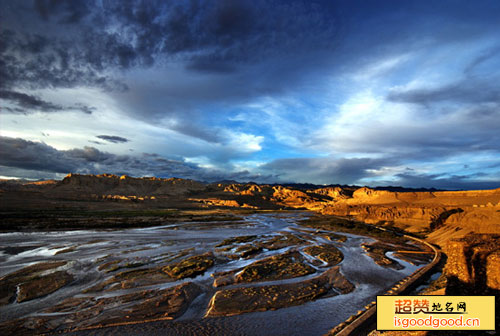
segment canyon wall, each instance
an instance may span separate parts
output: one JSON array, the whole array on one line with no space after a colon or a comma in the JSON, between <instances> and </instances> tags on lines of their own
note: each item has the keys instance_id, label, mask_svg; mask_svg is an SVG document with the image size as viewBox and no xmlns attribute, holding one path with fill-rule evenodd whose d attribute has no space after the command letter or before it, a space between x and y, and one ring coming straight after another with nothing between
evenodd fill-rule
<instances>
[{"instance_id":1,"label":"canyon wall","mask_svg":"<svg viewBox=\"0 0 500 336\"><path fill-rule=\"evenodd\" d=\"M374 190L366 188L360 188L353 193L352 197L335 201L324 205L320 212L324 214L330 214L342 216L350 216L369 223L376 223L382 225L393 225L411 232L422 233L428 235L428 241L439 244L444 244L451 238L458 238L463 237L470 233L500 233L500 189L491 190L446 192L410 192L406 193Z\"/></svg>"}]
</instances>

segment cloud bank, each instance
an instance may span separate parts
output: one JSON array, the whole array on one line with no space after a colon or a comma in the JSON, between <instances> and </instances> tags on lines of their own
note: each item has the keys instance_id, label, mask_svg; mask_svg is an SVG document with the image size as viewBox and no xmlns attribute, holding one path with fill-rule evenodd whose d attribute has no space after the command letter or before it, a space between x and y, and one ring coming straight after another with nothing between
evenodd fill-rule
<instances>
[{"instance_id":1,"label":"cloud bank","mask_svg":"<svg viewBox=\"0 0 500 336\"><path fill-rule=\"evenodd\" d=\"M0 41L0 106L2 114L2 141L10 143L4 164L10 176L43 176L43 172L60 174L70 169L93 172L119 172L118 159L129 174L140 174L134 160L143 161L148 174L199 176L206 181L216 177L279 182L349 183L373 185L390 184L414 187L467 188L500 187L500 139L497 131L500 125L500 45L499 28L500 4L493 0L482 1L481 6L466 0L420 1L253 1L126 1L54 1L50 0L14 1L0 0ZM27 155L35 147L46 156ZM163 168L159 160L168 160Z\"/></svg>"}]
</instances>

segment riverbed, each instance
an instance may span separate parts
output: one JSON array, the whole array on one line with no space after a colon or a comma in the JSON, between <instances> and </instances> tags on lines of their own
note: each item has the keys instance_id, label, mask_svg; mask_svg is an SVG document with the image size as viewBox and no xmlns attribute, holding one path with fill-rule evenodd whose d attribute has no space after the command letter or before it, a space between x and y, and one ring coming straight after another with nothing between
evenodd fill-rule
<instances>
[{"instance_id":1,"label":"riverbed","mask_svg":"<svg viewBox=\"0 0 500 336\"><path fill-rule=\"evenodd\" d=\"M16 232L0 234L0 277L41 262L66 262L56 270L71 274L72 282L47 295L22 302L15 301L0 307L0 324L15 320L40 317L44 321L63 321L60 314L71 314L69 310L48 313L49 309L70 298L84 299L88 297L95 299L116 297L148 290L164 290L192 281L200 291L193 300L188 302L188 307L172 320L72 331L81 327L91 327L71 318L66 319L63 325L52 325L52 331L90 335L136 334L147 335L270 335L322 335L386 291L396 282L412 273L419 267L391 256L402 266L398 269L380 266L373 261L360 245L375 241L371 238L344 233L339 233L347 239L342 241L329 240L311 228L302 227L297 223L310 215L305 212L285 212L281 213L260 213L247 215L240 220L219 222L200 222L178 223L139 229L115 230L84 230L74 231ZM341 274L354 286L354 290L348 294L327 295L303 304L274 310L253 312L221 317L206 317L212 295L222 289L213 287L213 274L242 268L257 261L294 250L303 254L301 246L331 244L342 252L343 258L339 265ZM112 281L119 272L158 268L181 259L214 252L215 263L205 271L185 279L173 279L165 282L148 280L136 286L113 285ZM289 245L274 249L263 248L241 259L228 254L234 250L223 252L217 248L226 238L255 235L255 243L287 235L301 240L300 246ZM313 278L326 270L326 266L319 263L308 263L311 258L305 255L304 262L315 269L312 274L281 280L241 284L233 284L231 288L241 286L258 286L298 282ZM111 283L105 287L101 286L105 282Z\"/></svg>"}]
</instances>

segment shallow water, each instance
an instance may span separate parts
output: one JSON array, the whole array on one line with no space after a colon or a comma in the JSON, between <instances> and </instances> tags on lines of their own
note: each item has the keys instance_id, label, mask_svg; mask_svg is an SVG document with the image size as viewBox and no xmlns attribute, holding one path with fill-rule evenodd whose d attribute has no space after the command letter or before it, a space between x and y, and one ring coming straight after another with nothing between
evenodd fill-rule
<instances>
[{"instance_id":1,"label":"shallow water","mask_svg":"<svg viewBox=\"0 0 500 336\"><path fill-rule=\"evenodd\" d=\"M97 259L115 257L154 266L162 264L162 255L188 249L190 254L205 253L226 238L245 235L274 235L285 230L296 234L297 221L306 217L308 213L296 212L292 213L278 213L253 214L237 222L216 222L182 223L149 228L120 230L97 231L87 230L54 232L10 233L0 234L0 277L37 262L66 260L70 262L66 267L76 280L69 285L45 297L21 303L15 303L0 308L0 322L37 313L69 297L80 296L83 291L110 276L97 270ZM106 334L181 335L321 335L356 312L401 279L412 273L417 267L404 261L398 260L405 268L396 270L379 266L364 252L360 245L373 239L344 233L349 239L342 243L333 243L344 253L344 259L341 263L341 272L357 287L352 293L324 298L298 306L263 312L248 313L230 317L204 318L212 292L210 273L242 267L265 256L283 253L286 249L266 252L253 259L237 260L211 268L204 274L192 279L150 286L156 288L170 287L185 281L193 281L211 290L196 299L182 316L174 321L165 321L76 332L77 334L102 335ZM318 236L308 235L312 243L332 243ZM104 294L109 295L122 295L138 289L127 289ZM269 283L302 281L310 276ZM12 247L25 247L17 254ZM251 283L256 287L264 283ZM67 248L75 250L63 253Z\"/></svg>"}]
</instances>

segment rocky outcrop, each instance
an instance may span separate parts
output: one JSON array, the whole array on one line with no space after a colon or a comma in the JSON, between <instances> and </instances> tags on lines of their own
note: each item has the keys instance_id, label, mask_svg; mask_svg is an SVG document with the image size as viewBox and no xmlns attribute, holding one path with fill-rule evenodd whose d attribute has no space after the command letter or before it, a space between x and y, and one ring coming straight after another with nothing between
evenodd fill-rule
<instances>
[{"instance_id":1,"label":"rocky outcrop","mask_svg":"<svg viewBox=\"0 0 500 336\"><path fill-rule=\"evenodd\" d=\"M398 193L393 193L388 191L380 190L374 190L366 187L362 187L354 191L352 198L357 201L375 203L380 199L383 200L383 203L387 203L387 200L394 200L398 199L394 196Z\"/></svg>"},{"instance_id":2,"label":"rocky outcrop","mask_svg":"<svg viewBox=\"0 0 500 336\"><path fill-rule=\"evenodd\" d=\"M500 235L472 234L463 238L451 240L446 246L445 251L448 257L444 272L448 280L446 292L450 295L454 293L464 295L484 294L492 291L496 291L500 290Z\"/></svg>"},{"instance_id":3,"label":"rocky outcrop","mask_svg":"<svg viewBox=\"0 0 500 336\"><path fill-rule=\"evenodd\" d=\"M496 251L489 254L486 260L486 283L487 287L496 290L500 291L500 251Z\"/></svg>"},{"instance_id":4,"label":"rocky outcrop","mask_svg":"<svg viewBox=\"0 0 500 336\"><path fill-rule=\"evenodd\" d=\"M188 200L204 204L207 207L212 206L225 207L240 208L244 208L257 209L258 207L250 205L245 203L241 203L235 200L229 200L213 198L204 198L200 199L196 198L191 198Z\"/></svg>"},{"instance_id":5,"label":"rocky outcrop","mask_svg":"<svg viewBox=\"0 0 500 336\"><path fill-rule=\"evenodd\" d=\"M321 188L309 190L306 192L310 193L329 197L330 199L334 201L346 199L352 196L352 193L348 190L344 189L340 187L324 187L326 188Z\"/></svg>"},{"instance_id":6,"label":"rocky outcrop","mask_svg":"<svg viewBox=\"0 0 500 336\"><path fill-rule=\"evenodd\" d=\"M273 192L271 200L278 203L289 207L298 208L302 208L315 209L321 201L321 199L313 197L302 191L284 187L280 186L275 186L272 188Z\"/></svg>"},{"instance_id":7,"label":"rocky outcrop","mask_svg":"<svg viewBox=\"0 0 500 336\"><path fill-rule=\"evenodd\" d=\"M340 199L323 204L320 211L324 214L330 214L342 216L350 216L369 223L373 223L394 225L411 232L417 232L430 233L429 237L431 241L439 244L444 243L450 238L457 238L462 237L472 232L479 233L500 233L500 189L490 190L450 192L393 192L382 190L375 190L367 188L360 188L353 192L353 197Z\"/></svg>"},{"instance_id":8,"label":"rocky outcrop","mask_svg":"<svg viewBox=\"0 0 500 336\"><path fill-rule=\"evenodd\" d=\"M462 240L452 240L448 245L446 250L447 250L448 261L446 269L446 273L448 276L452 276L465 283L472 283L472 276L469 262L470 254L470 248L469 243Z\"/></svg>"},{"instance_id":9,"label":"rocky outcrop","mask_svg":"<svg viewBox=\"0 0 500 336\"><path fill-rule=\"evenodd\" d=\"M120 177L112 174L92 175L69 174L49 191L55 194L74 194L78 193L80 196L85 195L116 195L131 196L174 195L182 195L194 191L205 190L205 185L199 182L184 179L172 178L167 179L152 177L135 178L124 175Z\"/></svg>"},{"instance_id":10,"label":"rocky outcrop","mask_svg":"<svg viewBox=\"0 0 500 336\"><path fill-rule=\"evenodd\" d=\"M475 234L471 234L463 238L451 240L446 246L445 251L448 257L444 272L446 279L446 284L445 295L490 295L495 297L495 305L497 308L500 303L500 235ZM497 318L496 325L497 331L500 326L500 322Z\"/></svg>"},{"instance_id":11,"label":"rocky outcrop","mask_svg":"<svg viewBox=\"0 0 500 336\"><path fill-rule=\"evenodd\" d=\"M430 224L444 212L448 209L441 207L425 207L402 205L367 205L363 204L355 205L344 204L339 202L339 204L328 205L320 211L324 214L331 214L341 216L352 216L359 220L369 223L377 223L386 222L390 224L396 224L400 227L411 232L417 232L429 229Z\"/></svg>"},{"instance_id":12,"label":"rocky outcrop","mask_svg":"<svg viewBox=\"0 0 500 336\"><path fill-rule=\"evenodd\" d=\"M332 198L319 193L307 192L282 186L261 185L251 184L231 184L225 186L219 185L218 188L222 187L226 198L230 197L241 196L246 200L249 200L249 203L262 204L261 202L270 202L279 206L290 208L304 208L312 210L318 210L328 201Z\"/></svg>"}]
</instances>

